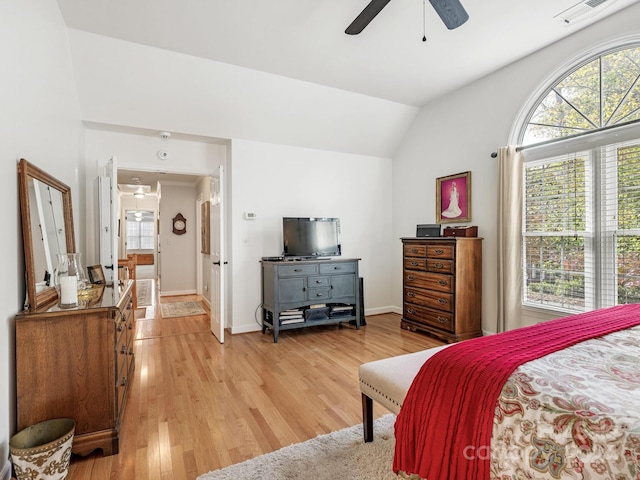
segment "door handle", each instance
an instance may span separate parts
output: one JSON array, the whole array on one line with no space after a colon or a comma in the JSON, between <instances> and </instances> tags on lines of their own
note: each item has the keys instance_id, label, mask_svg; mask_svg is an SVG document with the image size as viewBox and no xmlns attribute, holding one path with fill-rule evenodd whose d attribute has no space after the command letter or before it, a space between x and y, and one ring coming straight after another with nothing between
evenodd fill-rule
<instances>
[{"instance_id":1,"label":"door handle","mask_svg":"<svg viewBox=\"0 0 640 480\"><path fill-rule=\"evenodd\" d=\"M114 267L113 264L111 265L105 265L104 268L106 269L113 270Z\"/></svg>"},{"instance_id":2,"label":"door handle","mask_svg":"<svg viewBox=\"0 0 640 480\"><path fill-rule=\"evenodd\" d=\"M221 262L219 261L213 262L214 265L216 265L220 266L221 265ZM227 263L229 262L226 261L222 262L223 265L229 264Z\"/></svg>"}]
</instances>

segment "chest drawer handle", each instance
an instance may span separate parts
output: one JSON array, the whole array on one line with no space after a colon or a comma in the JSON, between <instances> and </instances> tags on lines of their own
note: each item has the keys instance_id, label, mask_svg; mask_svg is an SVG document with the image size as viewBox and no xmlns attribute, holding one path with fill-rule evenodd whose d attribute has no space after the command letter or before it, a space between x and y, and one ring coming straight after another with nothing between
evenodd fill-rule
<instances>
[{"instance_id":1,"label":"chest drawer handle","mask_svg":"<svg viewBox=\"0 0 640 480\"><path fill-rule=\"evenodd\" d=\"M321 284L322 282L320 280L316 280L316 284Z\"/></svg>"},{"instance_id":2,"label":"chest drawer handle","mask_svg":"<svg viewBox=\"0 0 640 480\"><path fill-rule=\"evenodd\" d=\"M411 266L418 266L418 262L411 262Z\"/></svg>"},{"instance_id":3,"label":"chest drawer handle","mask_svg":"<svg viewBox=\"0 0 640 480\"><path fill-rule=\"evenodd\" d=\"M120 353L124 355L124 354L128 353L126 351L126 347L123 345L121 348L121 349Z\"/></svg>"},{"instance_id":4,"label":"chest drawer handle","mask_svg":"<svg viewBox=\"0 0 640 480\"><path fill-rule=\"evenodd\" d=\"M407 312L411 314L415 314L417 312L414 309L410 308L409 309L408 307Z\"/></svg>"},{"instance_id":5,"label":"chest drawer handle","mask_svg":"<svg viewBox=\"0 0 640 480\"><path fill-rule=\"evenodd\" d=\"M418 249L416 248L412 248L411 251L413 253L418 253Z\"/></svg>"},{"instance_id":6,"label":"chest drawer handle","mask_svg":"<svg viewBox=\"0 0 640 480\"><path fill-rule=\"evenodd\" d=\"M126 377L122 377L120 384L120 386L124 387L125 386L127 385L127 379Z\"/></svg>"},{"instance_id":7,"label":"chest drawer handle","mask_svg":"<svg viewBox=\"0 0 640 480\"><path fill-rule=\"evenodd\" d=\"M442 305L444 305L448 303L448 301L447 300L442 298L438 298L438 303Z\"/></svg>"},{"instance_id":8,"label":"chest drawer handle","mask_svg":"<svg viewBox=\"0 0 640 480\"><path fill-rule=\"evenodd\" d=\"M294 272L300 272L303 270L301 269L297 269L299 268L295 269L294 268Z\"/></svg>"},{"instance_id":9,"label":"chest drawer handle","mask_svg":"<svg viewBox=\"0 0 640 480\"><path fill-rule=\"evenodd\" d=\"M415 280L415 276L411 275L408 275L407 278L409 280Z\"/></svg>"},{"instance_id":10,"label":"chest drawer handle","mask_svg":"<svg viewBox=\"0 0 640 480\"><path fill-rule=\"evenodd\" d=\"M336 266L334 266L334 270L341 270L342 267Z\"/></svg>"},{"instance_id":11,"label":"chest drawer handle","mask_svg":"<svg viewBox=\"0 0 640 480\"><path fill-rule=\"evenodd\" d=\"M441 263L436 263L435 266L435 268L441 269L445 266Z\"/></svg>"},{"instance_id":12,"label":"chest drawer handle","mask_svg":"<svg viewBox=\"0 0 640 480\"><path fill-rule=\"evenodd\" d=\"M133 349L131 346L128 353L129 355L133 355L134 354Z\"/></svg>"},{"instance_id":13,"label":"chest drawer handle","mask_svg":"<svg viewBox=\"0 0 640 480\"><path fill-rule=\"evenodd\" d=\"M445 324L443 323L448 323L448 319L444 317L439 316L439 317L437 318L438 322Z\"/></svg>"},{"instance_id":14,"label":"chest drawer handle","mask_svg":"<svg viewBox=\"0 0 640 480\"><path fill-rule=\"evenodd\" d=\"M317 293L316 295L317 297L321 297L324 295L321 293Z\"/></svg>"},{"instance_id":15,"label":"chest drawer handle","mask_svg":"<svg viewBox=\"0 0 640 480\"><path fill-rule=\"evenodd\" d=\"M407 296L413 298L415 297L415 293L413 292L407 292Z\"/></svg>"},{"instance_id":16,"label":"chest drawer handle","mask_svg":"<svg viewBox=\"0 0 640 480\"><path fill-rule=\"evenodd\" d=\"M433 252L437 255L441 255L445 252L441 249L438 249Z\"/></svg>"},{"instance_id":17,"label":"chest drawer handle","mask_svg":"<svg viewBox=\"0 0 640 480\"><path fill-rule=\"evenodd\" d=\"M123 330L123 326L122 323L118 323L117 327L117 331L120 332Z\"/></svg>"},{"instance_id":18,"label":"chest drawer handle","mask_svg":"<svg viewBox=\"0 0 640 480\"><path fill-rule=\"evenodd\" d=\"M444 280L438 280L438 284L441 286L445 286L448 285L448 282Z\"/></svg>"}]
</instances>

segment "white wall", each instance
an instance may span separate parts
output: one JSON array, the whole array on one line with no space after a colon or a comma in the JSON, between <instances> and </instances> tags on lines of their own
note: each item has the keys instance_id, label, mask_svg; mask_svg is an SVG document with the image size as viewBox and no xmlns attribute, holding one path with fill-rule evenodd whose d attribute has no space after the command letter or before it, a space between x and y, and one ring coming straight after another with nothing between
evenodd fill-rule
<instances>
[{"instance_id":1,"label":"white wall","mask_svg":"<svg viewBox=\"0 0 640 480\"><path fill-rule=\"evenodd\" d=\"M394 280L390 275L392 264L401 260L391 228L391 186L392 164L391 159L323 151L240 140L233 140L232 145L232 171L230 188L231 212L231 242L229 250L230 267L233 273L233 298L229 313L233 319L232 333L258 330L256 310L261 303L260 260L261 256L273 256L282 254L282 216L324 216L341 218L342 256L360 258L360 276L364 277L365 308L369 314L390 310L391 301L391 286ZM243 216L246 211L258 214L256 220L244 220Z\"/></svg>"},{"instance_id":2,"label":"white wall","mask_svg":"<svg viewBox=\"0 0 640 480\"><path fill-rule=\"evenodd\" d=\"M196 265L200 233L196 227L197 221L195 216L201 213L195 209L196 195L196 186L179 186L162 184L161 188L160 205L160 291L160 295L180 295L196 293ZM179 213L186 218L186 233L177 235L172 232L172 219Z\"/></svg>"},{"instance_id":3,"label":"white wall","mask_svg":"<svg viewBox=\"0 0 640 480\"><path fill-rule=\"evenodd\" d=\"M17 184L17 162L22 156L71 186L77 233L82 231L82 224L78 222L83 210L81 199L83 194L79 185L84 183L83 171L79 164L82 135L79 106L73 74L66 30L56 2L52 0L5 0L0 3L0 58L2 63L0 82L0 198L7 227L0 238L0 247L4 254L4 272L0 278L0 479L8 479L10 474L8 443L11 435L15 433L15 328L14 315L21 310L24 297L24 268ZM78 249L82 248L83 243L76 234Z\"/></svg>"},{"instance_id":4,"label":"white wall","mask_svg":"<svg viewBox=\"0 0 640 480\"><path fill-rule=\"evenodd\" d=\"M416 223L433 223L435 219L435 178L465 171L472 171L472 221L466 223L479 226L479 236L483 236L483 329L492 332L496 331L497 299L496 217L497 199L497 163L489 154L510 141L510 131L520 109L527 101L529 97L548 76L569 60L613 38L640 32L637 20L640 16L640 4L636 4L605 20L459 90L437 100L423 107L394 158L393 181L393 225L394 237L413 235ZM393 300L396 305L402 304L402 284L398 281L393 283ZM401 261L393 263L393 277L401 280Z\"/></svg>"},{"instance_id":5,"label":"white wall","mask_svg":"<svg viewBox=\"0 0 640 480\"><path fill-rule=\"evenodd\" d=\"M70 29L70 36L84 120L115 125L124 125L223 138L239 138L328 150L390 157L419 109L414 107L253 70Z\"/></svg>"}]
</instances>

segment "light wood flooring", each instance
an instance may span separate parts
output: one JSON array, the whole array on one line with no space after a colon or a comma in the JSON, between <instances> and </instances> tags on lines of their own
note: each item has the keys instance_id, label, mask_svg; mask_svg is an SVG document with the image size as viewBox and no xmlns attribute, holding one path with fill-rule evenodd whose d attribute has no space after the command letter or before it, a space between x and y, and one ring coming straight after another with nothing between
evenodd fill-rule
<instances>
[{"instance_id":1,"label":"light wood flooring","mask_svg":"<svg viewBox=\"0 0 640 480\"><path fill-rule=\"evenodd\" d=\"M165 319L160 318L159 308L153 306L137 311L137 335L135 343L136 364L135 374L122 425L119 454L105 457L98 451L86 457L72 456L68 480L103 479L135 480L156 479L195 479L198 475L334 431L361 423L361 398L358 386L357 368L361 363L441 345L439 341L418 333L400 330L400 315L388 314L366 317L367 325L358 330L353 326L323 326L282 332L277 344L270 333L226 334L224 345L219 344L209 329L209 321L206 315ZM198 296L162 297L161 302L196 300ZM375 419L389 411L375 404Z\"/></svg>"}]
</instances>

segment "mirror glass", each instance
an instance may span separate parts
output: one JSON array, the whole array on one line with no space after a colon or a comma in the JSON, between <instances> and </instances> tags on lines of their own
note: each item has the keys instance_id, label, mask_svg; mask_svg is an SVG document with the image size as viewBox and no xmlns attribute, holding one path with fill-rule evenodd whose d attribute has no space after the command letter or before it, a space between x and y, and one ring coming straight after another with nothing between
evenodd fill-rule
<instances>
[{"instance_id":1,"label":"mirror glass","mask_svg":"<svg viewBox=\"0 0 640 480\"><path fill-rule=\"evenodd\" d=\"M20 198L21 206L27 289L27 297L24 308L34 309L54 301L58 297L53 282L53 274L57 261L57 253L75 253L75 246L70 188L44 171L22 159L18 165Z\"/></svg>"}]
</instances>

